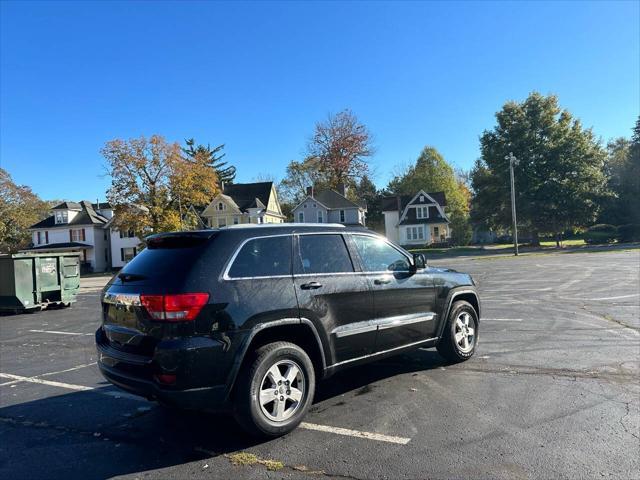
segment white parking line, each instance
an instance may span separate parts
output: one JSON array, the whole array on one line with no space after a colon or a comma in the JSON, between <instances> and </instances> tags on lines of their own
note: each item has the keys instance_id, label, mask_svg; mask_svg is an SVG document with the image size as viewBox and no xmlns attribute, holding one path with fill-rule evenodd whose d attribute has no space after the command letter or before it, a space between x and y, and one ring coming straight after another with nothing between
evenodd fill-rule
<instances>
[{"instance_id":1,"label":"white parking line","mask_svg":"<svg viewBox=\"0 0 640 480\"><path fill-rule=\"evenodd\" d=\"M0 385L7 385L22 382L27 382L62 388L75 391L91 391L103 395L119 398L125 398L140 401L146 401L142 398L125 392L117 391L107 391L93 387L72 384L61 382L46 380L36 377L28 377L4 373L0 373L0 378L5 378L11 380ZM318 431L359 438L396 444L405 445L410 442L411 438L400 437L342 428L304 422L300 424L300 428L310 430ZM65 371L73 370L90 365L94 363L71 368ZM48 375L56 373L63 373L62 372L52 372L44 375Z\"/></svg>"},{"instance_id":2,"label":"white parking line","mask_svg":"<svg viewBox=\"0 0 640 480\"><path fill-rule=\"evenodd\" d=\"M50 331L34 329L33 330L29 330L29 332L34 333L42 333L51 334L64 335L85 336L91 336L95 334L93 333L84 333L74 332L54 331Z\"/></svg>"},{"instance_id":3,"label":"white parking line","mask_svg":"<svg viewBox=\"0 0 640 480\"><path fill-rule=\"evenodd\" d=\"M508 322L519 322L523 321L522 319L510 318L484 318L484 317L479 320L482 322L488 321L492 321L503 322L501 321Z\"/></svg>"},{"instance_id":4,"label":"white parking line","mask_svg":"<svg viewBox=\"0 0 640 480\"><path fill-rule=\"evenodd\" d=\"M411 439L403 437L392 436L343 428L322 425L304 422L303 422L298 426L304 429L325 432L334 434L384 442L405 445L409 443Z\"/></svg>"},{"instance_id":5,"label":"white parking line","mask_svg":"<svg viewBox=\"0 0 640 480\"><path fill-rule=\"evenodd\" d=\"M4 373L0 373L0 378L5 378L21 382L26 382L62 388L75 391L91 391L95 393L107 396L119 398L125 398L138 401L147 401L141 397L130 394L125 392L104 390L99 388L71 384L47 380L36 377L27 377Z\"/></svg>"}]
</instances>

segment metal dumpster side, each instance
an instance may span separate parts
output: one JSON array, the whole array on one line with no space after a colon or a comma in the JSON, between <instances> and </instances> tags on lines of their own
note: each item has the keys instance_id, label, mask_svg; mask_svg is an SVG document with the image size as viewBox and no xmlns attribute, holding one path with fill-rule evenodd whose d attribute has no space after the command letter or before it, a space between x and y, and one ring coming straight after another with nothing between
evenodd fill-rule
<instances>
[{"instance_id":1,"label":"metal dumpster side","mask_svg":"<svg viewBox=\"0 0 640 480\"><path fill-rule=\"evenodd\" d=\"M80 278L79 259L78 254L59 254L20 253L0 256L0 311L10 311L14 312L35 310L52 305L63 305L67 306L74 302L78 291Z\"/></svg>"}]
</instances>

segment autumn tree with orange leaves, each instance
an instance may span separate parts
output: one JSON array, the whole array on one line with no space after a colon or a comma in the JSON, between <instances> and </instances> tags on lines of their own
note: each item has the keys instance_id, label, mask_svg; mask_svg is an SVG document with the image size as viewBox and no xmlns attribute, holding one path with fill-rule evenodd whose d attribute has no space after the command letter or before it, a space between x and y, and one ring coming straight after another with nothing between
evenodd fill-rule
<instances>
[{"instance_id":1,"label":"autumn tree with orange leaves","mask_svg":"<svg viewBox=\"0 0 640 480\"><path fill-rule=\"evenodd\" d=\"M107 169L111 179L111 185L106 196L113 205L115 214L114 225L119 230L133 230L140 239L147 234L185 229L197 227L197 220L189 207L208 203L219 191L218 180L215 170L211 168L206 157L197 155L185 158L178 143L168 143L162 136L154 135L149 138L142 137L126 140L117 139L107 142L101 151L107 162Z\"/></svg>"}]
</instances>

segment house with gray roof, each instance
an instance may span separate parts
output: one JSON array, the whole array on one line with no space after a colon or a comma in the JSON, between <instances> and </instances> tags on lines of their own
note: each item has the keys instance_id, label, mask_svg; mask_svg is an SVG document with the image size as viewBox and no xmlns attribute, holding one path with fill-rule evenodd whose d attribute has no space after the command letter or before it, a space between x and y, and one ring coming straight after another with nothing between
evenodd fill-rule
<instances>
[{"instance_id":1,"label":"house with gray roof","mask_svg":"<svg viewBox=\"0 0 640 480\"><path fill-rule=\"evenodd\" d=\"M385 234L389 240L401 245L414 246L428 245L434 243L446 243L450 238L449 219L445 213L446 200L444 192L434 192L430 193L420 190L414 195L400 195L382 198L382 209L385 221Z\"/></svg>"},{"instance_id":2,"label":"house with gray roof","mask_svg":"<svg viewBox=\"0 0 640 480\"><path fill-rule=\"evenodd\" d=\"M317 191L314 191L313 187L308 187L305 199L292 210L295 223L340 223L346 225L356 225L365 226L367 206L350 200L346 197L344 186L339 186L338 191L329 189Z\"/></svg>"},{"instance_id":3,"label":"house with gray roof","mask_svg":"<svg viewBox=\"0 0 640 480\"><path fill-rule=\"evenodd\" d=\"M202 212L201 216L208 227L217 228L235 224L256 223L283 223L286 218L282 213L276 190L273 182L258 182L243 184L230 184L224 185L221 193L216 196Z\"/></svg>"},{"instance_id":4,"label":"house with gray roof","mask_svg":"<svg viewBox=\"0 0 640 480\"><path fill-rule=\"evenodd\" d=\"M77 252L80 256L81 267L86 271L104 271L111 268L111 254L109 230L107 226L113 215L113 211L110 203L92 203L87 201L79 202L64 202L57 205L52 209L52 215L30 227L32 234L32 246L27 250L42 252Z\"/></svg>"}]
</instances>

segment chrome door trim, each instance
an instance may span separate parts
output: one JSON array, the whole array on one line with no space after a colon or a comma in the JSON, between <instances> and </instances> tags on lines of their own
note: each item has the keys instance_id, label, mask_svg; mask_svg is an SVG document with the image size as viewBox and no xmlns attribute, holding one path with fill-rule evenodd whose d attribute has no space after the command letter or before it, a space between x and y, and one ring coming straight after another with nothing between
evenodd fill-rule
<instances>
[{"instance_id":1,"label":"chrome door trim","mask_svg":"<svg viewBox=\"0 0 640 480\"><path fill-rule=\"evenodd\" d=\"M433 337L431 338L425 339L415 342L403 345L389 349L370 354L355 358L342 361L331 365L331 367L335 367L339 366L364 359L371 358L398 350L411 347L430 342L437 340L440 337Z\"/></svg>"},{"instance_id":2,"label":"chrome door trim","mask_svg":"<svg viewBox=\"0 0 640 480\"><path fill-rule=\"evenodd\" d=\"M381 330L398 327L423 322L430 321L435 318L435 313L430 312L428 313L421 313L395 316L378 319L368 320L340 326L335 328L330 332L338 338L341 338L349 336L377 330Z\"/></svg>"}]
</instances>

